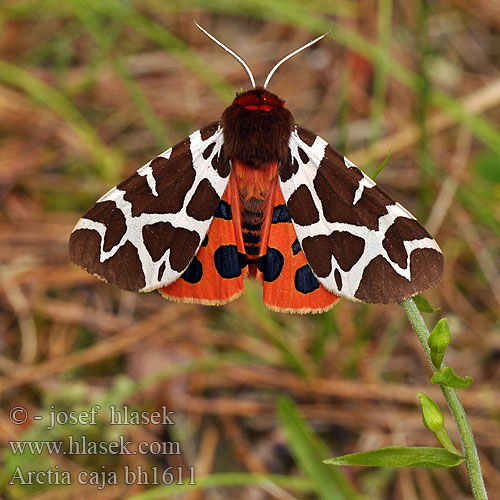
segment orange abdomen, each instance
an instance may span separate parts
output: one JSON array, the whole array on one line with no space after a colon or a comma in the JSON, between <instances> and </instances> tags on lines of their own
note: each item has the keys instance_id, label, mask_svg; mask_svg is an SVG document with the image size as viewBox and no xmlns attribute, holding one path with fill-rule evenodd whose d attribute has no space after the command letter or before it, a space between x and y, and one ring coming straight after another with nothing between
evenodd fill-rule
<instances>
[{"instance_id":1,"label":"orange abdomen","mask_svg":"<svg viewBox=\"0 0 500 500\"><path fill-rule=\"evenodd\" d=\"M269 229L272 213L272 203L274 195L274 190L278 188L278 161L274 162L257 169L248 166L237 160L232 160L232 173L230 181L235 183L234 193L239 193L237 209L239 208L244 245L249 268L249 275L255 278L257 271L257 260L264 252L262 246Z\"/></svg>"}]
</instances>

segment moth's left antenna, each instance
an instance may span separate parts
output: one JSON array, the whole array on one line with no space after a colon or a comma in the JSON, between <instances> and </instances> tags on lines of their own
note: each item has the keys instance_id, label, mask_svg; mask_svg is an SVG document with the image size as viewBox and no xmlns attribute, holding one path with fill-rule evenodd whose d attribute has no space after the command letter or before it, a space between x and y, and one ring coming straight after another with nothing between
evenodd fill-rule
<instances>
[{"instance_id":1,"label":"moth's left antenna","mask_svg":"<svg viewBox=\"0 0 500 500\"><path fill-rule=\"evenodd\" d=\"M213 41L221 47L236 59L244 68L246 70L251 82L254 89L255 87L255 80L251 71L249 67L245 61L237 54L222 43L218 40L212 35L208 32L195 21L193 20L196 26L204 33Z\"/></svg>"}]
</instances>

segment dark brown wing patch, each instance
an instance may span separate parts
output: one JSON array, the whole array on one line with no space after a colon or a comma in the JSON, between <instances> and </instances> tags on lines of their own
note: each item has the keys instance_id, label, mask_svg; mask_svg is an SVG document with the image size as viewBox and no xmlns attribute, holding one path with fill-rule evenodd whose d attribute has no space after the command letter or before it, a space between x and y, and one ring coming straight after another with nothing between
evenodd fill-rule
<instances>
[{"instance_id":1,"label":"dark brown wing patch","mask_svg":"<svg viewBox=\"0 0 500 500\"><path fill-rule=\"evenodd\" d=\"M146 213L178 213L182 207L187 193L193 184L196 175L190 151L190 141L186 140L174 147L169 158L159 157L152 161L151 165L153 177L155 181L156 193L162 193L162 197L154 194L146 178L136 173L116 187L124 192L124 199L132 204L132 215L136 217Z\"/></svg>"},{"instance_id":2,"label":"dark brown wing patch","mask_svg":"<svg viewBox=\"0 0 500 500\"><path fill-rule=\"evenodd\" d=\"M288 211L295 222L303 226L313 224L319 221L319 214L310 191L306 185L302 184L290 197L287 204Z\"/></svg>"},{"instance_id":3,"label":"dark brown wing patch","mask_svg":"<svg viewBox=\"0 0 500 500\"><path fill-rule=\"evenodd\" d=\"M377 303L387 303L397 301L402 301L431 286L435 285L437 281L434 277L442 274L444 267L444 262L442 254L433 249L417 249L412 252L410 260L411 280L409 281L395 271L388 261L380 255L373 259L364 269L363 276L355 296L359 300L367 302L373 302L372 297L377 297Z\"/></svg>"},{"instance_id":4,"label":"dark brown wing patch","mask_svg":"<svg viewBox=\"0 0 500 500\"><path fill-rule=\"evenodd\" d=\"M101 239L98 233L92 230L84 229L80 229L73 232L70 241L69 252L72 260L79 263L82 268L98 276L102 276L107 275L106 280L115 284L124 290L135 291L144 287L146 283L140 259L139 258L137 248L128 241L123 245L119 249L116 253L105 262L99 262L99 256L101 253Z\"/></svg>"},{"instance_id":5,"label":"dark brown wing patch","mask_svg":"<svg viewBox=\"0 0 500 500\"><path fill-rule=\"evenodd\" d=\"M215 208L219 204L220 197L207 179L203 179L198 185L187 207L187 214L195 219L202 221L210 219L214 214Z\"/></svg>"},{"instance_id":6,"label":"dark brown wing patch","mask_svg":"<svg viewBox=\"0 0 500 500\"><path fill-rule=\"evenodd\" d=\"M377 231L380 217L387 214L386 205L394 205L394 201L377 187L364 189L363 194L358 201L354 203L362 177L358 176L356 171L347 168L336 160L335 163L325 157L317 171L314 181L314 187L323 205L323 214L328 222L336 222L368 227Z\"/></svg>"},{"instance_id":7,"label":"dark brown wing patch","mask_svg":"<svg viewBox=\"0 0 500 500\"><path fill-rule=\"evenodd\" d=\"M105 202L98 203L88 212L85 217L93 221L102 223L108 226L104 240L103 248L106 253L119 243L126 232L127 227L125 218L123 214L116 206L115 202L111 201L103 201Z\"/></svg>"}]
</instances>

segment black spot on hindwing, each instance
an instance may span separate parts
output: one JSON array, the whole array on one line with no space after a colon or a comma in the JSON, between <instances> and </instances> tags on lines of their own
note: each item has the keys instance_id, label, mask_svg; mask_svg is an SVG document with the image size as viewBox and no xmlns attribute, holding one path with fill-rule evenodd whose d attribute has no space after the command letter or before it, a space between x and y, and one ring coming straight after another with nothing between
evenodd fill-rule
<instances>
[{"instance_id":1,"label":"black spot on hindwing","mask_svg":"<svg viewBox=\"0 0 500 500\"><path fill-rule=\"evenodd\" d=\"M236 245L222 245L214 253L214 263L217 271L222 278L228 279L237 277L241 275L241 271L247 264L245 255L238 252Z\"/></svg>"},{"instance_id":2,"label":"black spot on hindwing","mask_svg":"<svg viewBox=\"0 0 500 500\"><path fill-rule=\"evenodd\" d=\"M258 269L263 273L263 277L264 281L268 282L272 282L276 280L280 275L284 265L284 257L282 253L278 250L269 246L266 254L262 256L258 259Z\"/></svg>"},{"instance_id":3,"label":"black spot on hindwing","mask_svg":"<svg viewBox=\"0 0 500 500\"><path fill-rule=\"evenodd\" d=\"M293 255L297 255L300 252L301 248L300 244L298 240L299 239L296 239L291 246Z\"/></svg>"},{"instance_id":4,"label":"black spot on hindwing","mask_svg":"<svg viewBox=\"0 0 500 500\"><path fill-rule=\"evenodd\" d=\"M296 270L295 279L295 286L297 290L301 293L306 294L310 293L319 288L320 285L317 279L312 272L310 267L307 264Z\"/></svg>"},{"instance_id":5,"label":"black spot on hindwing","mask_svg":"<svg viewBox=\"0 0 500 500\"><path fill-rule=\"evenodd\" d=\"M274 207L273 212L272 222L273 224L280 223L286 223L291 222L291 220L290 216L286 207L286 205L282 204L283 205L278 205Z\"/></svg>"},{"instance_id":6,"label":"black spot on hindwing","mask_svg":"<svg viewBox=\"0 0 500 500\"><path fill-rule=\"evenodd\" d=\"M232 215L231 206L226 201L222 200L220 200L215 212L214 217L219 218L226 220L232 220Z\"/></svg>"},{"instance_id":7,"label":"black spot on hindwing","mask_svg":"<svg viewBox=\"0 0 500 500\"><path fill-rule=\"evenodd\" d=\"M194 257L188 267L181 276L182 279L187 282L193 284L198 283L201 279L203 275L203 268L202 264L198 258Z\"/></svg>"}]
</instances>

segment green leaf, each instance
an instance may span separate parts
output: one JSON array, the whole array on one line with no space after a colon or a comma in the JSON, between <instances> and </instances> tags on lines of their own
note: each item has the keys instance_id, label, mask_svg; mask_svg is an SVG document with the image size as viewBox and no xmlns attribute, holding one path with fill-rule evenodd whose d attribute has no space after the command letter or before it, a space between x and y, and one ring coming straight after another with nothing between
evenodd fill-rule
<instances>
[{"instance_id":1,"label":"green leaf","mask_svg":"<svg viewBox=\"0 0 500 500\"><path fill-rule=\"evenodd\" d=\"M452 367L443 366L441 369L435 372L431 379L431 383L442 385L456 389L461 389L468 388L473 382L473 378L469 376L463 378L455 374Z\"/></svg>"},{"instance_id":2,"label":"green leaf","mask_svg":"<svg viewBox=\"0 0 500 500\"><path fill-rule=\"evenodd\" d=\"M423 296L419 294L418 294L413 297L413 298L420 312L427 313L431 313L440 310L440 308L439 307L435 308L431 306L429 302Z\"/></svg>"},{"instance_id":3,"label":"green leaf","mask_svg":"<svg viewBox=\"0 0 500 500\"><path fill-rule=\"evenodd\" d=\"M359 498L354 489L341 471L327 467L321 462L329 453L328 447L319 438L300 414L293 402L287 398L281 398L278 402L278 413L279 419L285 431L291 451L299 467L312 481L315 485L318 497L323 500L354 500Z\"/></svg>"},{"instance_id":4,"label":"green leaf","mask_svg":"<svg viewBox=\"0 0 500 500\"><path fill-rule=\"evenodd\" d=\"M417 467L444 468L455 467L464 461L463 457L452 453L442 448L420 447L399 447L395 446L351 454L325 460L324 463L332 465L351 465L374 466L407 467Z\"/></svg>"}]
</instances>

